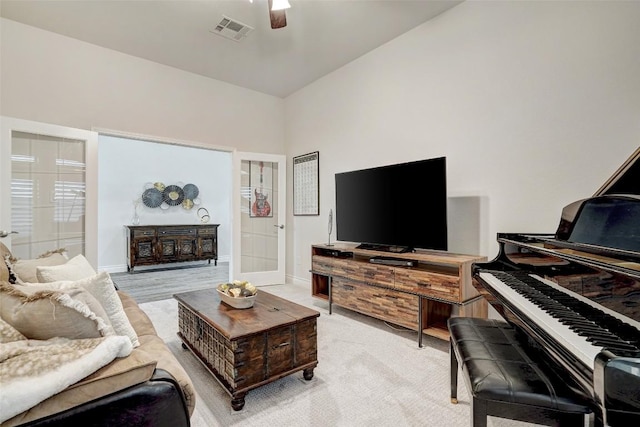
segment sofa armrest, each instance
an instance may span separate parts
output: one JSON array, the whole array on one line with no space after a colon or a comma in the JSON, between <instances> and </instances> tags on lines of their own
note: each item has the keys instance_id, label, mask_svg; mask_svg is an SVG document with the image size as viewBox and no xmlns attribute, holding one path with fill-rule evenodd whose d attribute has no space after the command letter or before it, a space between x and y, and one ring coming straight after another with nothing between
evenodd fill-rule
<instances>
[{"instance_id":1,"label":"sofa armrest","mask_svg":"<svg viewBox=\"0 0 640 427\"><path fill-rule=\"evenodd\" d=\"M32 427L81 425L85 427L138 426L171 427L190 427L190 419L184 396L180 387L172 376L167 372L161 369L156 369L151 379L145 382L48 417L39 419L23 425L25 427Z\"/></svg>"}]
</instances>

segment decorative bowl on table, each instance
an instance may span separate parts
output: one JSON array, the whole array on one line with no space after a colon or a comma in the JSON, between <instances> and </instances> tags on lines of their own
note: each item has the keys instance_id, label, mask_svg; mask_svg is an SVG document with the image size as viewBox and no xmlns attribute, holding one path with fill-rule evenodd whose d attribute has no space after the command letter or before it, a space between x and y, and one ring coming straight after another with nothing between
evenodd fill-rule
<instances>
[{"instance_id":1,"label":"decorative bowl on table","mask_svg":"<svg viewBox=\"0 0 640 427\"><path fill-rule=\"evenodd\" d=\"M249 282L236 280L232 282L219 284L216 288L221 300L232 307L238 309L242 309L251 308L254 304L257 292L257 288Z\"/></svg>"}]
</instances>

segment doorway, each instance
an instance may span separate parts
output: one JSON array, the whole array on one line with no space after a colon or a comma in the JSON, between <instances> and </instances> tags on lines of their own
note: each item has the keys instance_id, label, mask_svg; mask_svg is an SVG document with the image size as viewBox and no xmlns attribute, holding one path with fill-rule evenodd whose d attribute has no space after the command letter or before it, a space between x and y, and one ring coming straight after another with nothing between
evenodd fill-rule
<instances>
[{"instance_id":1,"label":"doorway","mask_svg":"<svg viewBox=\"0 0 640 427\"><path fill-rule=\"evenodd\" d=\"M128 250L125 225L167 225L218 224L217 252L219 262L228 262L231 255L232 217L231 195L232 187L232 152L167 142L162 140L134 138L100 132L99 138L99 176L98 191L100 195L99 214L99 263L102 269L111 272L126 271ZM185 197L192 203L145 204L141 197L156 185L173 186L184 196L185 189L198 194ZM180 263L173 266L188 265L190 263ZM191 264L199 265L199 261Z\"/></svg>"}]
</instances>

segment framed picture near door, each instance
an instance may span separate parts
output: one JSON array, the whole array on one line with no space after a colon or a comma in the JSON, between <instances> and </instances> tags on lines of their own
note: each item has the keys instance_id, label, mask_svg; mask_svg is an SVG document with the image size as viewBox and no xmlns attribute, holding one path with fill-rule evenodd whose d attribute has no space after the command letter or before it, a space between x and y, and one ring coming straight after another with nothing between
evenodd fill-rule
<instances>
[{"instance_id":1,"label":"framed picture near door","mask_svg":"<svg viewBox=\"0 0 640 427\"><path fill-rule=\"evenodd\" d=\"M293 160L293 215L319 215L319 152L317 151L292 158Z\"/></svg>"},{"instance_id":2,"label":"framed picture near door","mask_svg":"<svg viewBox=\"0 0 640 427\"><path fill-rule=\"evenodd\" d=\"M250 187L250 217L272 217L273 215L271 207L273 191L273 168L271 162L255 161L250 161L250 173L249 177Z\"/></svg>"}]
</instances>

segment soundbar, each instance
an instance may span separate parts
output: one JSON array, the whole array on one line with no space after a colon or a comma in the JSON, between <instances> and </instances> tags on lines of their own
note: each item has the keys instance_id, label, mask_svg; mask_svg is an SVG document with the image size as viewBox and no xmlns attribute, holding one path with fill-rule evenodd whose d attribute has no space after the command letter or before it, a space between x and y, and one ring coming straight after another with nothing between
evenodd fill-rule
<instances>
[{"instance_id":1,"label":"soundbar","mask_svg":"<svg viewBox=\"0 0 640 427\"><path fill-rule=\"evenodd\" d=\"M396 258L392 257L380 256L374 256L369 259L370 262L376 264L395 266L411 267L415 266L417 262L415 260Z\"/></svg>"}]
</instances>

